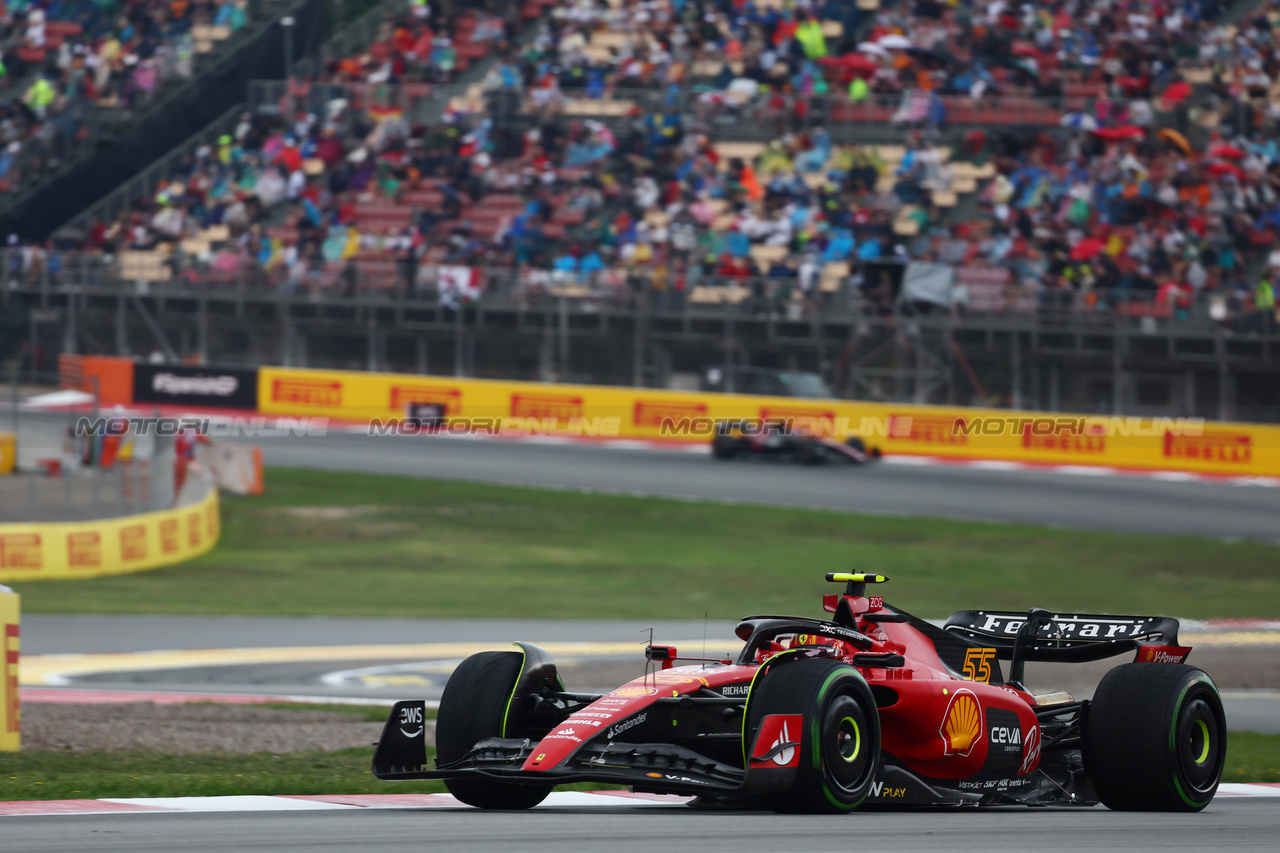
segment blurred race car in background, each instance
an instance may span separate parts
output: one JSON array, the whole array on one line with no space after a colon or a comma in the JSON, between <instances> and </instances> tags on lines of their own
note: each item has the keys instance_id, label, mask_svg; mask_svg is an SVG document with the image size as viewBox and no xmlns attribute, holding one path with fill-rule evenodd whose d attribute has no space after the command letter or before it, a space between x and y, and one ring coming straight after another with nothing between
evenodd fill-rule
<instances>
[{"instance_id":1,"label":"blurred race car in background","mask_svg":"<svg viewBox=\"0 0 1280 853\"><path fill-rule=\"evenodd\" d=\"M856 464L864 464L880 458L881 452L877 446L869 449L861 437L839 438L814 434L788 420L728 420L717 422L712 442L713 456L717 459L726 460L742 456L769 456L804 464L821 464L829 461Z\"/></svg>"},{"instance_id":2,"label":"blurred race car in background","mask_svg":"<svg viewBox=\"0 0 1280 853\"><path fill-rule=\"evenodd\" d=\"M1178 620L1160 617L973 611L956 612L941 627L888 605L866 587L887 580L882 574L832 573L826 579L846 585L843 594L822 596L831 620L767 615L745 617L735 631L744 644L736 659L689 658L667 645L646 646L646 674L604 695L569 692L547 652L531 644L470 656L449 677L438 709L435 769L427 769L423 701L397 702L375 752L372 771L383 780L441 779L460 802L490 809L531 808L557 785L582 782L628 785L636 792L697 795L696 803L797 812L845 813L863 806L1105 805L1117 810L1200 811L1214 798L1225 762L1226 724L1219 692L1205 671L1183 664L1191 649L1178 645ZM1026 661L1077 663L1102 659L1131 651L1135 661L1110 669L1087 702L1063 693L1033 695L1023 681ZM677 658L697 663L675 668Z\"/></svg>"}]
</instances>

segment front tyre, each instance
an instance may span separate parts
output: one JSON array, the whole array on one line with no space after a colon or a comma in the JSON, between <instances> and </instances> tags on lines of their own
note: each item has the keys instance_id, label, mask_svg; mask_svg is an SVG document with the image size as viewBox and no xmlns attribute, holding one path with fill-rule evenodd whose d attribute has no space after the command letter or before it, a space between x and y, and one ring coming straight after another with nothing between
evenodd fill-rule
<instances>
[{"instance_id":1,"label":"front tyre","mask_svg":"<svg viewBox=\"0 0 1280 853\"><path fill-rule=\"evenodd\" d=\"M450 676L442 695L438 713L436 733L438 767L463 759L478 741L488 738L505 736L507 715L513 692L524 662L523 652L481 652L466 658ZM551 787L475 779L445 779L446 788L461 802L483 809L528 809L540 803L550 793Z\"/></svg>"},{"instance_id":2,"label":"front tyre","mask_svg":"<svg viewBox=\"0 0 1280 853\"><path fill-rule=\"evenodd\" d=\"M800 759L792 788L769 795L769 806L778 811L792 813L845 813L858 808L868 798L880 765L881 732L876 702L863 676L852 666L831 660L800 660L775 665L763 675L751 694L748 727L752 743L766 716L779 714L804 716L799 748Z\"/></svg>"},{"instance_id":3,"label":"front tyre","mask_svg":"<svg viewBox=\"0 0 1280 853\"><path fill-rule=\"evenodd\" d=\"M1084 766L1101 801L1110 809L1130 811L1199 811L1209 804L1216 792L1224 768L1227 732L1221 698L1211 678L1199 668L1178 664L1132 663L1115 667L1104 676L1089 707L1083 750Z\"/></svg>"}]
</instances>

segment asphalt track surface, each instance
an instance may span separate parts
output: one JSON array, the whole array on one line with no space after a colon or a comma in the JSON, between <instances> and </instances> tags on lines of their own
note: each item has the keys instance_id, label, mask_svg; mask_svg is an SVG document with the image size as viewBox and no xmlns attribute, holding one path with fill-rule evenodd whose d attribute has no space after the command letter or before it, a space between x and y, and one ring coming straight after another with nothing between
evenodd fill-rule
<instances>
[{"instance_id":1,"label":"asphalt track surface","mask_svg":"<svg viewBox=\"0 0 1280 853\"><path fill-rule=\"evenodd\" d=\"M4 849L46 853L54 851L222 851L295 850L458 851L494 853L608 849L611 853L646 853L653 850L695 850L707 853L757 851L881 850L894 851L988 851L1021 848L1045 851L1115 850L1130 853L1166 853L1169 849L1226 850L1236 853L1275 850L1275 830L1280 817L1280 799L1219 800L1199 815L1119 813L1102 809L1041 809L1011 808L977 811L862 812L843 816L785 816L766 813L700 812L683 807L542 808L527 812L484 812L468 809L204 814L19 817L3 819Z\"/></svg>"},{"instance_id":2,"label":"asphalt track surface","mask_svg":"<svg viewBox=\"0 0 1280 853\"><path fill-rule=\"evenodd\" d=\"M265 465L392 474L624 494L838 510L898 516L919 516L1161 534L1280 540L1280 489L1220 482L1172 481L1124 475L1103 476L1084 468L1075 473L944 465L916 465L893 459L867 466L830 465L812 467L765 459L715 460L707 453L584 444L545 444L534 441L450 438L438 436L378 437L332 432L328 435L254 439L263 446Z\"/></svg>"}]
</instances>

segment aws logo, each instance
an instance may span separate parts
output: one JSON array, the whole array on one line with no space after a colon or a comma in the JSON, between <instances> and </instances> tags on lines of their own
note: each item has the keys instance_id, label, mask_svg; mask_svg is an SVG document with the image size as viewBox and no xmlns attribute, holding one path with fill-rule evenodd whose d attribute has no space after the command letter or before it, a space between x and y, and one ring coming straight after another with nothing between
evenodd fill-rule
<instances>
[{"instance_id":1,"label":"aws logo","mask_svg":"<svg viewBox=\"0 0 1280 853\"><path fill-rule=\"evenodd\" d=\"M960 689L953 696L948 706L939 732L944 742L944 755L952 755L969 756L982 736L983 724L981 707L974 693L966 689Z\"/></svg>"}]
</instances>

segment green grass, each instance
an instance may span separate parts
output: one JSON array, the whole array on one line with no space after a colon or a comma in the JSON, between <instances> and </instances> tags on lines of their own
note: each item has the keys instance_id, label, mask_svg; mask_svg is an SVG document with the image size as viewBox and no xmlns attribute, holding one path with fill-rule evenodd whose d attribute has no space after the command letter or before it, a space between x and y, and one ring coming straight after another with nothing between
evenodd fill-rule
<instances>
[{"instance_id":1,"label":"green grass","mask_svg":"<svg viewBox=\"0 0 1280 853\"><path fill-rule=\"evenodd\" d=\"M373 748L359 748L330 752L175 755L150 751L114 753L92 752L48 752L0 753L0 800L62 799L244 795L305 794L433 793L446 790L441 782L385 783L375 778L370 770ZM428 758L433 758L435 750L428 749Z\"/></svg>"},{"instance_id":2,"label":"green grass","mask_svg":"<svg viewBox=\"0 0 1280 853\"><path fill-rule=\"evenodd\" d=\"M964 608L1044 608L1168 614L1204 618L1280 616L1280 551L1271 544L1060 529L627 497L370 475L268 469L266 496L225 500L222 541L216 551L184 566L112 578L15 584L27 612L255 614L573 618L732 618L763 612L819 613L817 596L837 589L821 580L826 571L867 568L893 577L883 591L894 603L931 618Z\"/></svg>"},{"instance_id":3,"label":"green grass","mask_svg":"<svg viewBox=\"0 0 1280 853\"><path fill-rule=\"evenodd\" d=\"M358 748L333 752L172 755L158 752L86 753L0 753L0 800L73 799L116 797L153 797L295 794L432 793L445 790L441 782L381 783L369 770L372 748ZM1224 782L1280 782L1280 735L1234 733L1230 737ZM569 787L586 790L611 787L587 783ZM435 751L428 749L429 762Z\"/></svg>"},{"instance_id":4,"label":"green grass","mask_svg":"<svg viewBox=\"0 0 1280 853\"><path fill-rule=\"evenodd\" d=\"M1280 783L1280 735L1271 735L1248 732L1231 732L1228 737L1227 757L1223 780L1230 782L1259 782Z\"/></svg>"}]
</instances>

